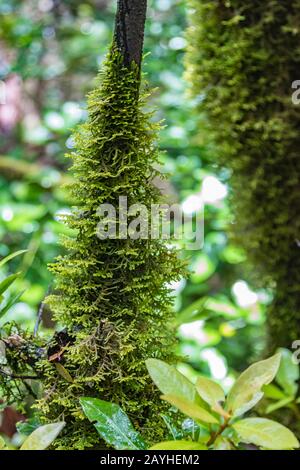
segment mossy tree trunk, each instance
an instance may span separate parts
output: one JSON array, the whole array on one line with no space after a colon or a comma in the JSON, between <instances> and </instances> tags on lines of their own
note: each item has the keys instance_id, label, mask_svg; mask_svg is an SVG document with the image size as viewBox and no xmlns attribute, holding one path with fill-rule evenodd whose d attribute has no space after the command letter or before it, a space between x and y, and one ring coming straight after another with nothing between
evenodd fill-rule
<instances>
[{"instance_id":1,"label":"mossy tree trunk","mask_svg":"<svg viewBox=\"0 0 300 470\"><path fill-rule=\"evenodd\" d=\"M99 445L99 438L91 423L85 420L79 404L79 396L92 396L117 403L125 410L149 443L162 438L166 432L163 420L157 418L162 408L160 398L147 373L144 361L151 356L173 361L174 333L168 327L172 312L172 297L168 284L179 278L182 269L176 255L162 240L151 239L151 226L146 239L142 235L136 239L120 236L99 238L97 233L99 221L99 205L108 203L118 210L120 198L126 196L128 207L139 202L151 212L151 205L161 203L160 193L151 181L159 174L156 169L159 153L156 143L158 126L153 122L152 115L144 112L145 94L141 88L141 66L147 1L143 0L119 0L113 44L98 78L97 88L88 95L88 119L74 134L75 150L72 154L74 183L69 187L76 206L66 218L66 223L74 232L74 237L66 237L62 241L67 253L50 266L56 277L56 292L48 298L54 317L66 329L62 336L53 338L50 358L40 363L44 378L45 394L37 405L46 421L56 421L62 418L67 422L65 433L55 444L59 449L79 449ZM65 341L58 359L57 339ZM63 369L57 366L57 358Z\"/></svg>"},{"instance_id":2,"label":"mossy tree trunk","mask_svg":"<svg viewBox=\"0 0 300 470\"><path fill-rule=\"evenodd\" d=\"M246 250L259 287L270 287L274 293L274 299L268 311L268 321L269 351L281 346L291 348L293 341L300 338L300 179L300 107L292 103L292 83L299 79L300 61L300 0L268 0L264 1L252 0L189 0L192 8L191 25L189 32L188 71L194 94L201 97L199 108L201 114L200 131L210 145L215 144L214 155L218 155L220 166L230 169L233 194L231 201L235 214L234 237Z\"/></svg>"}]
</instances>

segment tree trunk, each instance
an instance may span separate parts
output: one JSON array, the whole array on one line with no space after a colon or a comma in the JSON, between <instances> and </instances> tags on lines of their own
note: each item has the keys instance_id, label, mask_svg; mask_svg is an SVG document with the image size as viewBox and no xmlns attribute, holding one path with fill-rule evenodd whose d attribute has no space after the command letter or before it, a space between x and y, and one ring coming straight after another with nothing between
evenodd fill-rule
<instances>
[{"instance_id":1,"label":"tree trunk","mask_svg":"<svg viewBox=\"0 0 300 470\"><path fill-rule=\"evenodd\" d=\"M124 63L127 67L134 61L140 69L142 58L144 37L144 33L147 5L147 0L118 0L118 5L116 17L114 38L117 46L124 58Z\"/></svg>"},{"instance_id":2,"label":"tree trunk","mask_svg":"<svg viewBox=\"0 0 300 470\"><path fill-rule=\"evenodd\" d=\"M231 3L218 0L190 0L194 10L190 17L191 25L188 36L190 43L188 50L189 75L195 98L205 94L205 99L199 101L198 112L206 118L206 136L202 129L201 137L209 145L214 142L220 170L224 167L230 169L232 194L231 202L236 222L230 226L236 244L244 247L252 266L252 280L257 287L273 289L274 293L272 304L268 307L267 320L269 341L268 354L280 347L291 348L294 341L300 339L300 251L299 247L300 209L300 112L292 102L292 84L299 76L299 54L287 51L299 51L300 31L292 26L300 23L300 5L298 1L273 0L268 2L257 2L253 9L253 1L237 0ZM238 12L242 12L243 18L239 19Z\"/></svg>"}]
</instances>

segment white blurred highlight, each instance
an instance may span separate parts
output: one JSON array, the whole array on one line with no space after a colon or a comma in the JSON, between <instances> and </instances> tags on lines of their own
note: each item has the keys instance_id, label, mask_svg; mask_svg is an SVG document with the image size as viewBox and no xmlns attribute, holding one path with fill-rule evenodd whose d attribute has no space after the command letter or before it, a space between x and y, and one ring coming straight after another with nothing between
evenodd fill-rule
<instances>
[{"instance_id":1,"label":"white blurred highlight","mask_svg":"<svg viewBox=\"0 0 300 470\"><path fill-rule=\"evenodd\" d=\"M257 303L258 299L258 295L249 288L248 284L244 281L240 280L235 283L232 288L233 295L234 295L237 303L240 307L245 308L249 307Z\"/></svg>"},{"instance_id":2,"label":"white blurred highlight","mask_svg":"<svg viewBox=\"0 0 300 470\"><path fill-rule=\"evenodd\" d=\"M212 204L214 203L222 200L227 196L228 192L227 187L216 178L217 177L212 176L208 176L206 177L205 177L202 184L201 195L203 202L209 203Z\"/></svg>"}]
</instances>

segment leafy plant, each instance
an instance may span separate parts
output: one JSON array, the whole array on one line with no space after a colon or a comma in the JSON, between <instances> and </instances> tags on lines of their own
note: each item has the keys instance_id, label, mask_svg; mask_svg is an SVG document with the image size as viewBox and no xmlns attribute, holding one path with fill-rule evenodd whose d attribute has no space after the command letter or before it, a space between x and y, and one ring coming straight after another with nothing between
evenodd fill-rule
<instances>
[{"instance_id":1,"label":"leafy plant","mask_svg":"<svg viewBox=\"0 0 300 470\"><path fill-rule=\"evenodd\" d=\"M119 450L130 449L128 450L146 449L146 444L141 435L134 428L127 415L118 405L95 398L83 397L80 401L84 414L94 425L96 429L105 442L116 449Z\"/></svg>"},{"instance_id":2,"label":"leafy plant","mask_svg":"<svg viewBox=\"0 0 300 470\"><path fill-rule=\"evenodd\" d=\"M12 284L21 276L20 272L11 274L5 278L0 282L0 318L4 317L4 316L14 304L18 302L24 291L21 292L14 296L9 297L4 304L4 295ZM14 258L26 252L26 250L21 250L7 256L0 261L0 269L7 263Z\"/></svg>"},{"instance_id":3,"label":"leafy plant","mask_svg":"<svg viewBox=\"0 0 300 470\"><path fill-rule=\"evenodd\" d=\"M66 423L62 422L56 422L39 427L32 432L25 440L19 450L44 450L48 448L57 437L64 427ZM11 450L4 440L0 436L0 450Z\"/></svg>"},{"instance_id":4,"label":"leafy plant","mask_svg":"<svg viewBox=\"0 0 300 470\"><path fill-rule=\"evenodd\" d=\"M178 410L187 416L192 423L192 432L187 439L182 439L180 435L172 440L161 442L150 447L151 450L226 450L245 449L247 444L253 445L260 449L275 450L288 450L300 447L298 441L294 434L286 427L274 421L258 417L242 418L242 415L254 407L264 394L264 387L270 384L280 369L281 354L279 353L270 358L256 363L251 366L241 374L232 387L227 396L221 386L207 377L200 377L194 385L174 367L160 360L150 359L146 361L148 370L154 382L163 393L162 398ZM80 399L81 406L86 416L94 425L101 437L110 446L118 450L128 449L132 450L145 449L147 445L140 433L136 431L128 417L118 405L94 398L85 397ZM169 428L174 436L174 427L168 423Z\"/></svg>"},{"instance_id":5,"label":"leafy plant","mask_svg":"<svg viewBox=\"0 0 300 470\"><path fill-rule=\"evenodd\" d=\"M82 397L80 401L84 414L94 425L103 440L111 447L117 450L144 450L148 447L141 434L135 430L131 422L126 414L118 405L95 398L87 397ZM205 447L198 442L177 440L168 442L168 449L178 449L179 447L184 450L201 450Z\"/></svg>"},{"instance_id":6,"label":"leafy plant","mask_svg":"<svg viewBox=\"0 0 300 470\"><path fill-rule=\"evenodd\" d=\"M251 366L239 376L226 397L222 387L210 379L203 377L199 377L195 385L188 381L174 366L170 366L159 360L151 359L147 360L147 368L154 382L163 394L161 398L169 403L184 414L193 420L197 431L192 438L192 442L188 440L166 441L155 445L150 449L159 450L197 448L204 450L212 449L217 450L231 450L241 448L246 444L253 444L261 449L278 450L298 448L300 443L289 429L278 423L269 419L253 417L247 418L241 418L244 414L256 405L264 395L263 387L271 383L276 375L280 366L281 354L279 353L270 358L256 363Z\"/></svg>"}]
</instances>

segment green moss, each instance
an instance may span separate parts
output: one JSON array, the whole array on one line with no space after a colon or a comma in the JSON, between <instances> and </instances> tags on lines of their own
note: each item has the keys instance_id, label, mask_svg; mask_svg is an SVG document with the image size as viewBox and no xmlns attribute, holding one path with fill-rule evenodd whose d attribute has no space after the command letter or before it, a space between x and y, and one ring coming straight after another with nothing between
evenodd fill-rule
<instances>
[{"instance_id":1,"label":"green moss","mask_svg":"<svg viewBox=\"0 0 300 470\"><path fill-rule=\"evenodd\" d=\"M300 338L300 250L298 244L300 224L300 108L292 104L292 81L299 79L300 61L300 1L267 0L263 2L256 0L190 0L192 11L190 18L188 62L188 76L191 82L194 96L199 96L200 132L206 138L208 145L213 146L220 165L231 170L232 200L235 215L234 236L246 249L259 285L274 288L275 296L268 315L269 339L270 348L274 350L278 346L291 346L293 340Z\"/></svg>"},{"instance_id":2,"label":"green moss","mask_svg":"<svg viewBox=\"0 0 300 470\"><path fill-rule=\"evenodd\" d=\"M99 445L99 437L91 424L85 420L80 408L78 398L82 396L94 396L117 403L128 413L131 419L149 441L158 440L164 431L158 415L161 410L161 401L148 376L144 361L149 357L159 357L172 360L174 340L174 332L168 328L171 312L171 299L167 283L178 278L181 269L175 253L159 240L100 240L95 233L99 219L96 211L101 203L109 203L118 208L118 196L128 196L128 206L138 202L150 207L151 203L160 203L160 192L153 186L152 181L157 172L154 167L158 159L158 151L155 142L158 125L152 123L151 114L144 112L145 92L139 98L140 78L138 70L133 66L130 70L123 66L122 58L117 51L111 50L98 80L97 88L88 96L88 120L76 132L74 138L77 150L71 154L75 183L69 188L77 206L70 216L66 216L66 224L74 230L75 237L63 239L67 254L59 259L50 268L56 276L56 294L47 298L56 320L65 327L70 335L60 363L71 376L74 382L68 382L65 374L58 370L53 361L42 361L40 366L46 376L44 397L37 405L47 420L65 419L67 423L66 433L56 444L58 448L77 449Z\"/></svg>"},{"instance_id":3,"label":"green moss","mask_svg":"<svg viewBox=\"0 0 300 470\"><path fill-rule=\"evenodd\" d=\"M15 406L21 413L26 413L36 394L36 382L32 380L22 380L21 377L37 377L37 372L34 365L45 356L44 341L34 338L32 334L19 328L17 324L10 322L1 327L0 350L0 394L2 402L7 406Z\"/></svg>"}]
</instances>

